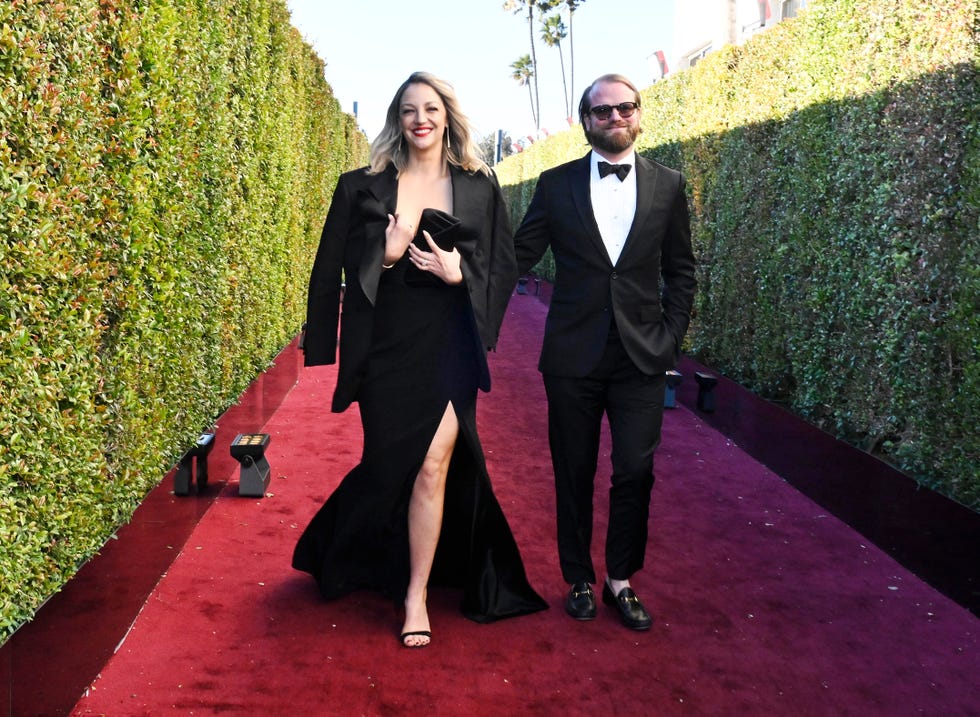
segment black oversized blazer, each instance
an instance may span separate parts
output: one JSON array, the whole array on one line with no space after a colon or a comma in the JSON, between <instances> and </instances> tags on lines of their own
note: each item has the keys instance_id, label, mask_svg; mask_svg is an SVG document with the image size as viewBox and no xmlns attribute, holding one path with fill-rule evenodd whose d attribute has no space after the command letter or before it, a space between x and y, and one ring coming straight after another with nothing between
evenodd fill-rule
<instances>
[{"instance_id":1,"label":"black oversized blazer","mask_svg":"<svg viewBox=\"0 0 980 717\"><path fill-rule=\"evenodd\" d=\"M650 376L673 368L679 358L680 346L690 320L696 284L685 183L681 173L636 155L637 204L634 220L616 265L610 261L594 217L590 195L590 154L542 173L524 218L515 235L518 268L522 273L535 264L550 245L555 261L556 280L546 322L539 368L543 373L582 378L595 368L604 352L613 316L624 348L639 369Z\"/></svg>"},{"instance_id":2,"label":"black oversized blazer","mask_svg":"<svg viewBox=\"0 0 980 717\"><path fill-rule=\"evenodd\" d=\"M387 214L394 214L397 198L396 170L391 165L383 172L371 175L365 167L340 176L325 223L310 278L304 346L305 366L335 363L340 315L340 361L332 411L343 411L355 400L372 341L373 312L384 256ZM455 246L461 254L461 269L483 349L495 348L504 313L517 277L511 229L500 187L495 177L450 166L454 215L462 221ZM479 388L487 392L490 388L489 373L484 362ZM345 287L342 316L340 310L342 281Z\"/></svg>"}]
</instances>

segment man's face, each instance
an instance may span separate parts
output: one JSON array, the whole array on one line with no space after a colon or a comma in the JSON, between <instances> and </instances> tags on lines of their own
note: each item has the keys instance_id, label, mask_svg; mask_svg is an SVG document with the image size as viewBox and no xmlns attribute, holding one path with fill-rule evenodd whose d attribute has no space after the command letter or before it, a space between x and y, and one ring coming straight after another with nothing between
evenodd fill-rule
<instances>
[{"instance_id":1,"label":"man's face","mask_svg":"<svg viewBox=\"0 0 980 717\"><path fill-rule=\"evenodd\" d=\"M627 119L620 115L618 110L614 109L608 119L600 120L591 112L586 115L584 128L587 139L595 149L613 154L617 154L631 148L640 132L640 109L638 108ZM590 107L605 105L614 107L626 102L635 102L636 98L632 89L618 81L610 83L596 83L590 94Z\"/></svg>"}]
</instances>

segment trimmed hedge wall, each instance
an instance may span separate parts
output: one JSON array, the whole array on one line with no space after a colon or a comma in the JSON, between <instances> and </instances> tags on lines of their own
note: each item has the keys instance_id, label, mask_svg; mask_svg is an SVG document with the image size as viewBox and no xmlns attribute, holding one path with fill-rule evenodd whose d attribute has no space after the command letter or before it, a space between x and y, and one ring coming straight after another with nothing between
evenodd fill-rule
<instances>
[{"instance_id":1,"label":"trimmed hedge wall","mask_svg":"<svg viewBox=\"0 0 980 717\"><path fill-rule=\"evenodd\" d=\"M322 63L291 25L284 0L6 0L0 6L0 389L0 642L7 637L124 523L173 463L299 331L304 316L306 283L329 198L339 172L366 162L367 142L352 117L343 113L324 80Z\"/></svg>"},{"instance_id":2,"label":"trimmed hedge wall","mask_svg":"<svg viewBox=\"0 0 980 717\"><path fill-rule=\"evenodd\" d=\"M895 0L874 3L816 0L796 19L783 22L739 47L726 46L691 69L645 90L641 152L688 175L700 285L687 349L700 360L768 398L779 401L826 430L890 462L926 484L977 510L980 506L980 142L976 1L972 0ZM544 169L588 151L579 128L537 144L498 167L517 224L530 198L536 176Z\"/></svg>"}]
</instances>

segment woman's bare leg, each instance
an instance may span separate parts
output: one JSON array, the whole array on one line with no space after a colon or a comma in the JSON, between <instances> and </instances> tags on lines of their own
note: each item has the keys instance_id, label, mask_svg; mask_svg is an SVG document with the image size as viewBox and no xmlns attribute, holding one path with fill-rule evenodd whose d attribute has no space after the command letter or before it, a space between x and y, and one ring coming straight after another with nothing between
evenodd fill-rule
<instances>
[{"instance_id":1,"label":"woman's bare leg","mask_svg":"<svg viewBox=\"0 0 980 717\"><path fill-rule=\"evenodd\" d=\"M430 445L416 479L409 505L408 522L410 557L410 578L405 600L406 619L401 633L430 630L426 604L426 590L442 525L446 480L453 451L459 431L459 423L452 404L448 405ZM413 635L404 638L403 643L409 647L420 647L429 643L430 638L423 635Z\"/></svg>"}]
</instances>

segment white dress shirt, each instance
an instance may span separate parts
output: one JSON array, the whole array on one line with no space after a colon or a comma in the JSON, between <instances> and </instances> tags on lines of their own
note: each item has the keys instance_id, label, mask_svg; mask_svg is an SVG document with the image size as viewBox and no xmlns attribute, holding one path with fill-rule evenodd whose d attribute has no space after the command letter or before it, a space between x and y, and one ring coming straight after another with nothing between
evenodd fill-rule
<instances>
[{"instance_id":1,"label":"white dress shirt","mask_svg":"<svg viewBox=\"0 0 980 717\"><path fill-rule=\"evenodd\" d=\"M591 169L590 192L593 213L612 265L616 264L621 253L632 224L636 209L637 194L636 183L635 152L616 164L627 164L631 166L630 173L621 181L613 172L600 180L597 162L606 160L594 151L591 154Z\"/></svg>"}]
</instances>

